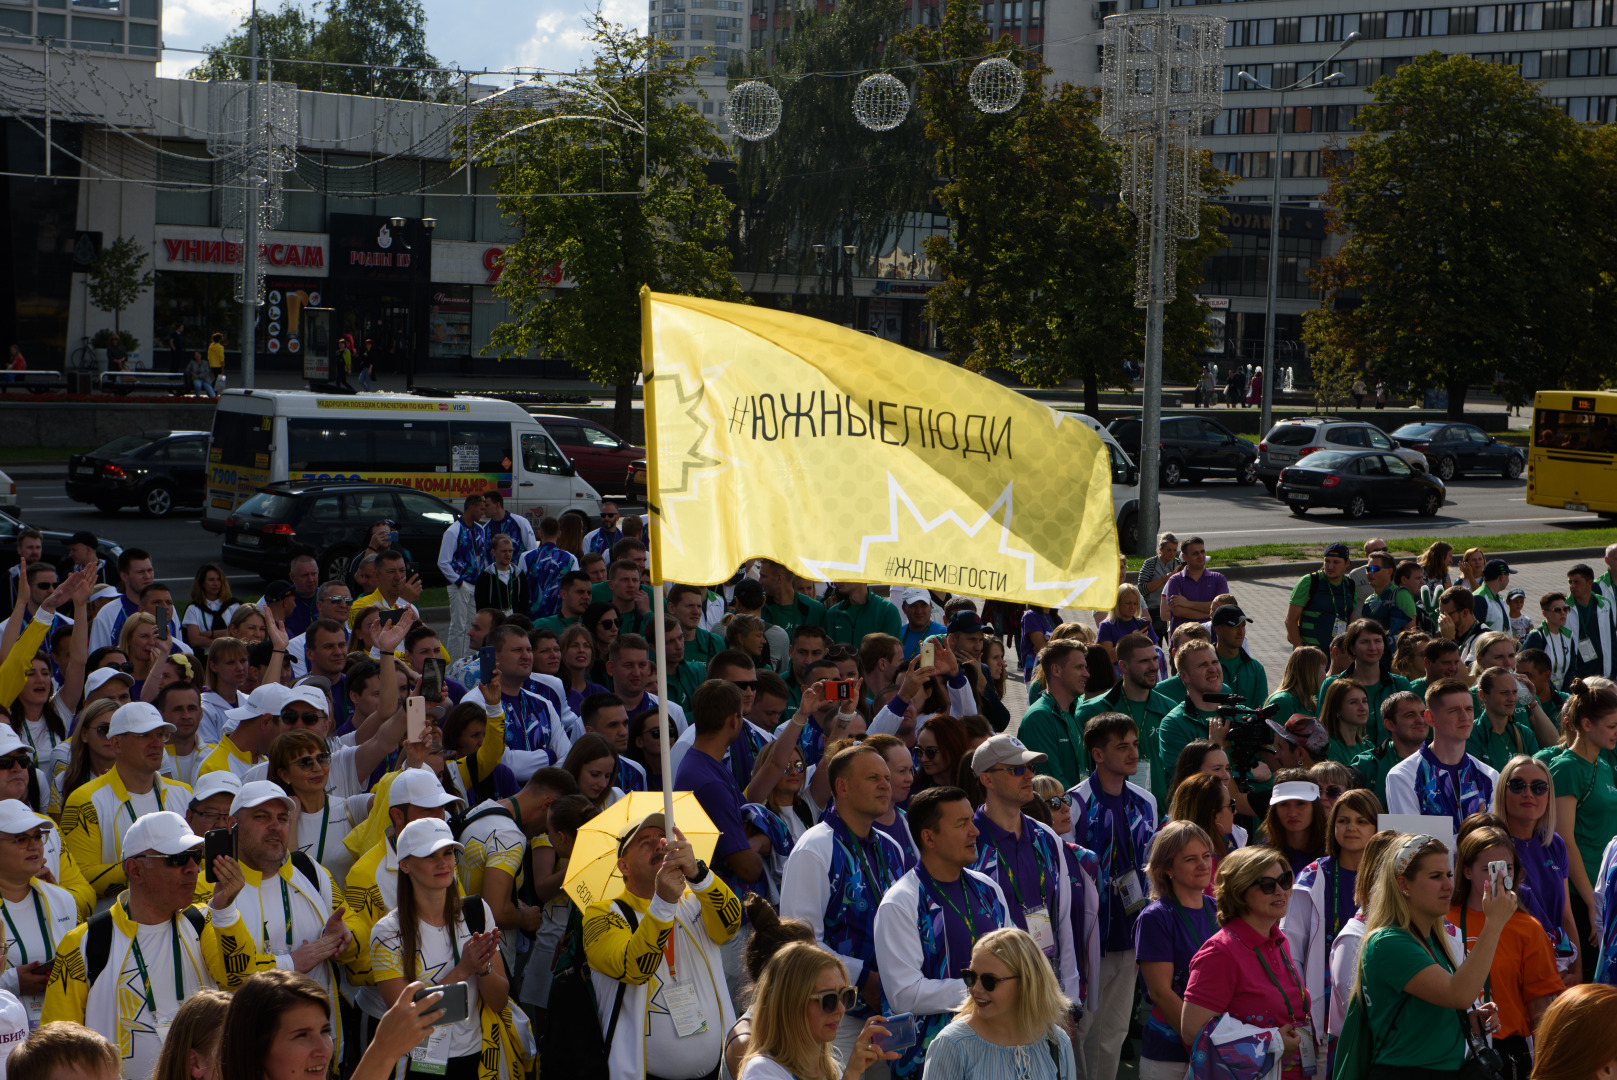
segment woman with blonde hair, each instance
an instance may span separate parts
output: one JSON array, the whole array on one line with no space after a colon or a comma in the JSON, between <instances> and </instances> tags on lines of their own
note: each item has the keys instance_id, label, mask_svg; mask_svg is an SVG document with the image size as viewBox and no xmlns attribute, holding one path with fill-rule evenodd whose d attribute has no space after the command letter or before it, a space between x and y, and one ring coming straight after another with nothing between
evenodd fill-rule
<instances>
[{"instance_id":1,"label":"woman with blonde hair","mask_svg":"<svg viewBox=\"0 0 1617 1080\"><path fill-rule=\"evenodd\" d=\"M1317 1056L1312 1045L1311 1002L1279 924L1286 913L1294 877L1284 858L1272 848L1259 846L1239 849L1223 859L1216 876L1215 889L1219 929L1196 954L1190 964L1179 1033L1185 1046L1192 1047L1207 1024L1223 1014L1253 1026L1279 1029L1283 1043L1282 1075L1285 1080L1301 1080L1315 1073Z\"/></svg>"},{"instance_id":2,"label":"woman with blonde hair","mask_svg":"<svg viewBox=\"0 0 1617 1080\"><path fill-rule=\"evenodd\" d=\"M243 604L237 607L230 620L229 636L245 643L250 644L269 639L268 623L262 609L255 604Z\"/></svg>"},{"instance_id":3,"label":"woman with blonde hair","mask_svg":"<svg viewBox=\"0 0 1617 1080\"><path fill-rule=\"evenodd\" d=\"M1552 1004L1541 1020L1535 1038L1536 1056L1531 1080L1614 1080L1617 1076L1617 1048L1611 1040L1611 1033L1617 1029L1617 987L1587 984L1570 988Z\"/></svg>"},{"instance_id":4,"label":"woman with blonde hair","mask_svg":"<svg viewBox=\"0 0 1617 1080\"><path fill-rule=\"evenodd\" d=\"M1136 959L1151 1008L1141 1042L1140 1080L1179 1080L1184 1076L1189 1058L1179 1034L1183 997L1193 956L1218 930L1211 899L1206 893L1213 876L1220 840L1189 820L1181 819L1177 817L1164 826L1153 840L1146 869L1153 900L1139 914L1134 933ZM1216 787L1223 797L1222 783L1215 777L1199 776L1176 791L1176 801L1191 787Z\"/></svg>"},{"instance_id":5,"label":"woman with blonde hair","mask_svg":"<svg viewBox=\"0 0 1617 1080\"><path fill-rule=\"evenodd\" d=\"M1427 643L1432 640L1431 635L1419 630L1407 629L1397 638L1392 661L1392 671L1412 681L1426 678L1423 656L1423 651Z\"/></svg>"},{"instance_id":6,"label":"woman with blonde hair","mask_svg":"<svg viewBox=\"0 0 1617 1080\"><path fill-rule=\"evenodd\" d=\"M1514 893L1483 883L1483 922L1475 946L1457 966L1444 927L1454 889L1450 851L1443 842L1425 834L1401 837L1397 846L1381 864L1369 900L1364 939L1343 1024L1368 1023L1375 1049L1372 1072L1416 1069L1455 1076L1467 1057L1469 1012L1486 983L1505 925L1517 908ZM1485 1033L1492 1023L1491 1010L1481 1013Z\"/></svg>"},{"instance_id":7,"label":"woman with blonde hair","mask_svg":"<svg viewBox=\"0 0 1617 1080\"><path fill-rule=\"evenodd\" d=\"M68 797L81 785L105 773L112 767L114 756L109 737L111 716L119 706L117 700L101 698L82 706L68 743L69 751L65 767L51 779L50 816L59 820Z\"/></svg>"},{"instance_id":8,"label":"woman with blonde hair","mask_svg":"<svg viewBox=\"0 0 1617 1080\"><path fill-rule=\"evenodd\" d=\"M121 629L117 648L129 659L131 674L134 680L130 695L139 701L143 696L142 692L147 680L157 675L160 661L168 652L168 643L157 638L158 630L155 617L144 612L137 612L126 619Z\"/></svg>"},{"instance_id":9,"label":"woman with blonde hair","mask_svg":"<svg viewBox=\"0 0 1617 1080\"><path fill-rule=\"evenodd\" d=\"M1138 632L1144 634L1154 642L1160 644L1160 640L1147 614L1141 593L1134 584L1126 583L1119 585L1113 608L1099 624L1095 642L1104 649L1112 662L1117 662L1116 643L1130 633Z\"/></svg>"},{"instance_id":10,"label":"woman with blonde hair","mask_svg":"<svg viewBox=\"0 0 1617 1080\"><path fill-rule=\"evenodd\" d=\"M1527 887L1517 895L1522 906L1539 921L1556 954L1559 969L1570 970L1580 948L1570 900L1568 851L1565 839L1556 833L1556 797L1554 781L1545 762L1520 754L1506 763L1495 786L1493 808L1513 842Z\"/></svg>"},{"instance_id":11,"label":"woman with blonde hair","mask_svg":"<svg viewBox=\"0 0 1617 1080\"><path fill-rule=\"evenodd\" d=\"M1292 650L1287 660L1278 689L1268 697L1266 704L1278 705L1275 716L1289 717L1298 714L1316 716L1319 691L1329 664L1329 659L1325 652L1313 646L1304 646Z\"/></svg>"},{"instance_id":12,"label":"woman with blonde hair","mask_svg":"<svg viewBox=\"0 0 1617 1080\"><path fill-rule=\"evenodd\" d=\"M214 1080L219 1074L219 1049L226 1015L233 995L223 990L204 988L198 990L185 1000L175 1014L150 1080Z\"/></svg>"},{"instance_id":13,"label":"woman with blonde hair","mask_svg":"<svg viewBox=\"0 0 1617 1080\"><path fill-rule=\"evenodd\" d=\"M845 968L837 956L807 941L786 944L765 965L753 999L750 1040L740 1068L739 1080L857 1080L873 1062L897 1060L898 1053L878 1051L872 1039L889 1033L877 1017L869 1018L856 1038L845 1069L839 1069L831 1049L844 1013L858 1001L857 991L849 985Z\"/></svg>"},{"instance_id":14,"label":"woman with blonde hair","mask_svg":"<svg viewBox=\"0 0 1617 1080\"><path fill-rule=\"evenodd\" d=\"M973 947L970 967L960 973L968 989L967 1001L955 1013L955 1020L936 1035L926 1052L925 1080L1064 1080L1076 1075L1074 1051L1063 1025L1073 1005L1064 995L1049 962L1030 935L1018 928L1005 928L985 934Z\"/></svg>"},{"instance_id":15,"label":"woman with blonde hair","mask_svg":"<svg viewBox=\"0 0 1617 1080\"><path fill-rule=\"evenodd\" d=\"M1464 552L1458 566L1460 576L1456 584L1464 587L1474 594L1484 587L1483 575L1487 560L1485 550L1473 546Z\"/></svg>"}]
</instances>

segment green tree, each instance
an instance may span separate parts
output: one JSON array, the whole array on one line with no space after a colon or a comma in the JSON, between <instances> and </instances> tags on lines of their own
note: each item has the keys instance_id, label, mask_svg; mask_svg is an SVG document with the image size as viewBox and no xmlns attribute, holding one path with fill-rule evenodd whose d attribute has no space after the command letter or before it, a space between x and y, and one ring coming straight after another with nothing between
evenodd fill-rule
<instances>
[{"instance_id":1,"label":"green tree","mask_svg":"<svg viewBox=\"0 0 1617 1080\"><path fill-rule=\"evenodd\" d=\"M1577 126L1511 67L1432 52L1376 82L1357 119L1364 132L1348 142L1349 155L1333 155L1328 168L1332 228L1348 238L1339 252L1320 261L1321 307L1304 318L1307 345L1392 386L1447 390L1449 416L1461 417L1467 385L1504 383L1506 394L1588 378L1596 355L1612 349L1609 320L1595 336L1590 333L1595 302L1590 234L1606 224L1587 221L1589 201L1580 172L1589 166L1589 144Z\"/></svg>"},{"instance_id":2,"label":"green tree","mask_svg":"<svg viewBox=\"0 0 1617 1080\"><path fill-rule=\"evenodd\" d=\"M645 125L645 137L631 127L602 120L565 119L533 126L500 141L499 209L519 227L521 239L505 250L505 267L495 291L510 303L509 318L492 333L490 349L504 356L532 351L564 356L598 382L616 387L615 428L627 434L632 386L640 371L641 331L638 291L645 284L655 291L741 301L725 241L734 206L707 175L709 162L727 157L726 146L697 110L672 100L692 87L697 61L668 62L666 45L595 15L591 27L597 54L592 64L593 81L579 84L580 96L569 111L576 112L589 95L607 95L618 115ZM551 288L550 270L560 263L572 287ZM485 124L511 125L510 113L484 119ZM476 133L480 145L489 146L496 132Z\"/></svg>"},{"instance_id":3,"label":"green tree","mask_svg":"<svg viewBox=\"0 0 1617 1080\"><path fill-rule=\"evenodd\" d=\"M791 35L776 43L772 59L757 51L750 56L744 75L740 64L731 64L733 80L760 78L772 83L783 98L779 130L765 141L740 143L737 169L740 209L737 234L741 266L760 272L813 274L821 267L812 254L816 243L831 248L854 243L861 256L888 251L903 217L925 209L932 180L932 157L918 120L913 115L895 129L876 133L859 124L852 113L853 95L863 76L827 73L868 72L893 61L892 38L907 26L907 6L899 0L863 0L857 3L837 3L822 14L803 6L792 11Z\"/></svg>"},{"instance_id":4,"label":"green tree","mask_svg":"<svg viewBox=\"0 0 1617 1080\"><path fill-rule=\"evenodd\" d=\"M307 10L296 0L283 0L280 9L259 13L259 77L297 84L300 89L411 100L442 100L456 89L448 74L434 70L441 65L426 47L424 10L419 0L331 0ZM220 43L207 47L208 59L186 73L193 79L244 80L248 78L250 17L244 16L239 26Z\"/></svg>"},{"instance_id":5,"label":"green tree","mask_svg":"<svg viewBox=\"0 0 1617 1080\"><path fill-rule=\"evenodd\" d=\"M144 268L150 253L142 249L134 236L120 236L113 241L87 269L87 292L90 302L100 310L111 312L114 316L114 331L121 331L121 313L132 305L144 291L151 289L155 280L154 271Z\"/></svg>"},{"instance_id":6,"label":"green tree","mask_svg":"<svg viewBox=\"0 0 1617 1080\"><path fill-rule=\"evenodd\" d=\"M1101 388L1126 385L1124 359L1143 357L1144 311L1133 306L1136 223L1117 198L1121 174L1116 150L1099 134L1099 98L1093 91L1065 84L1046 89L1047 67L1029 67L1022 101L1010 114L986 115L972 103L967 89L974 58L983 55L986 26L974 5L950 4L940 28L918 28L898 40L922 63L918 107L927 118L926 135L936 149L936 170L944 179L934 195L951 217L951 235L926 242L944 283L928 296L928 313L940 323L951 360L974 369L1004 367L1031 385L1050 386L1081 378L1087 412L1096 415ZM1178 295L1165 314L1164 360L1170 370L1186 370L1193 352L1207 340L1204 308L1195 297L1202 261L1221 246L1217 210L1205 209L1200 238L1179 244ZM1203 183L1209 191L1223 190L1223 174L1204 166Z\"/></svg>"}]
</instances>

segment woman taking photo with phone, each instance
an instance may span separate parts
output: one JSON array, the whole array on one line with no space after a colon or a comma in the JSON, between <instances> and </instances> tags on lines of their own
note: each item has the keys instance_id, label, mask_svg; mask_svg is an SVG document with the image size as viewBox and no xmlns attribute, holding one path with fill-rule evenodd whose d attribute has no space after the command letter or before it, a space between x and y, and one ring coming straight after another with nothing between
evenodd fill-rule
<instances>
[{"instance_id":1,"label":"woman taking photo with phone","mask_svg":"<svg viewBox=\"0 0 1617 1080\"><path fill-rule=\"evenodd\" d=\"M1207 1023L1225 1014L1250 1025L1280 1030L1284 1044L1283 1073L1284 1080L1300 1080L1317 1075L1321 1058L1313 1044L1311 1010L1313 1006L1279 925L1287 909L1294 877L1287 863L1274 849L1260 846L1234 850L1220 865L1214 885L1220 929L1191 959L1179 1031L1184 1046L1192 1048Z\"/></svg>"},{"instance_id":2,"label":"woman taking photo with phone","mask_svg":"<svg viewBox=\"0 0 1617 1080\"><path fill-rule=\"evenodd\" d=\"M1532 1054L1529 1041L1541 1016L1565 986L1557 972L1550 944L1534 917L1518 908L1505 923L1482 995L1497 1005L1497 1023L1492 1031L1494 1048L1502 1055L1509 1070L1506 1080L1527 1080L1532 1067ZM1469 832L1460 843L1455 888L1447 920L1459 928L1469 951L1482 931L1482 886L1485 881L1494 889L1512 890L1522 880L1520 863L1508 832L1487 825Z\"/></svg>"},{"instance_id":3,"label":"woman taking photo with phone","mask_svg":"<svg viewBox=\"0 0 1617 1080\"><path fill-rule=\"evenodd\" d=\"M809 942L786 944L765 964L752 1005L750 1041L741 1062L738 1080L858 1080L873 1062L897 1060L899 1053L879 1051L873 1041L888 1034L879 1017L870 1017L857 1037L846 1068L839 1068L831 1051L842 1016L857 1001L857 991L849 985L845 969L837 956Z\"/></svg>"},{"instance_id":4,"label":"woman taking photo with phone","mask_svg":"<svg viewBox=\"0 0 1617 1080\"><path fill-rule=\"evenodd\" d=\"M1517 906L1514 893L1482 883L1481 924L1475 945L1460 965L1455 965L1444 928L1453 892L1450 852L1443 842L1425 835L1404 836L1380 866L1370 897L1363 944L1344 1025L1367 1021L1374 1049L1370 1080L1413 1075L1409 1070L1419 1070L1433 1080L1457 1080L1466 1059L1471 1010L1486 984L1503 930ZM1485 1029L1493 1024L1491 1009L1481 1013L1479 1021Z\"/></svg>"},{"instance_id":5,"label":"woman taking photo with phone","mask_svg":"<svg viewBox=\"0 0 1617 1080\"><path fill-rule=\"evenodd\" d=\"M473 900L481 910L471 917L464 911L456 874L456 854L462 848L444 821L424 817L405 826L395 841L399 860L398 908L379 919L371 934L371 961L378 991L386 1005L393 1006L407 984L419 979L435 986L466 982L466 1007L459 1018L436 1029L423 1047L414 1052L406 1075L441 1075L450 1080L478 1080L479 1060L488 1041L495 1052L503 1051L502 1024L485 1021L483 1010L498 1014L507 1008L509 986L498 947L500 934L488 905L479 898ZM459 1004L446 994L445 1005L459 1011Z\"/></svg>"},{"instance_id":6,"label":"woman taking photo with phone","mask_svg":"<svg viewBox=\"0 0 1617 1080\"><path fill-rule=\"evenodd\" d=\"M1063 995L1050 963L1031 936L1018 928L1005 928L983 935L972 949L970 968L960 971L969 993L954 1020L935 1036L926 1052L924 1080L1069 1080L1077 1074L1072 1045L1063 1024L1073 1004Z\"/></svg>"}]
</instances>

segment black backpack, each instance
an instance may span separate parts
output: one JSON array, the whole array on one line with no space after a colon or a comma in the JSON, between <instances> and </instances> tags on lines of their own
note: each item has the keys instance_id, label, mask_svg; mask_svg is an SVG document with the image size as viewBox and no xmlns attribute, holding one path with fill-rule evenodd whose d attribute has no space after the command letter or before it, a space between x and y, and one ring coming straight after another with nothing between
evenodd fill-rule
<instances>
[{"instance_id":1,"label":"black backpack","mask_svg":"<svg viewBox=\"0 0 1617 1080\"><path fill-rule=\"evenodd\" d=\"M574 906L556 959L539 1050L539 1075L580 1080L609 1080L609 1053L622 1010L627 984L619 981L607 1031L601 1035L598 1004L583 944L582 916ZM638 917L631 907L619 900L613 901L633 932L638 928Z\"/></svg>"}]
</instances>

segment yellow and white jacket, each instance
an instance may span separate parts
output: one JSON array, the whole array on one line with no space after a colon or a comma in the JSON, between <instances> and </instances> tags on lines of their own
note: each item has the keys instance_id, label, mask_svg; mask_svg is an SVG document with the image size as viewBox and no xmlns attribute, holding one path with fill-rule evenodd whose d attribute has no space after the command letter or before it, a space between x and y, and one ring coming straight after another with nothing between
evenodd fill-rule
<instances>
[{"instance_id":1,"label":"yellow and white jacket","mask_svg":"<svg viewBox=\"0 0 1617 1080\"><path fill-rule=\"evenodd\" d=\"M62 816L63 843L67 852L72 855L97 895L104 898L128 886L123 866L121 848L123 836L134 820L129 807L129 794L116 765L104 774L82 785L68 797ZM184 815L191 800L191 788L184 784L158 775L153 780L161 809Z\"/></svg>"}]
</instances>

